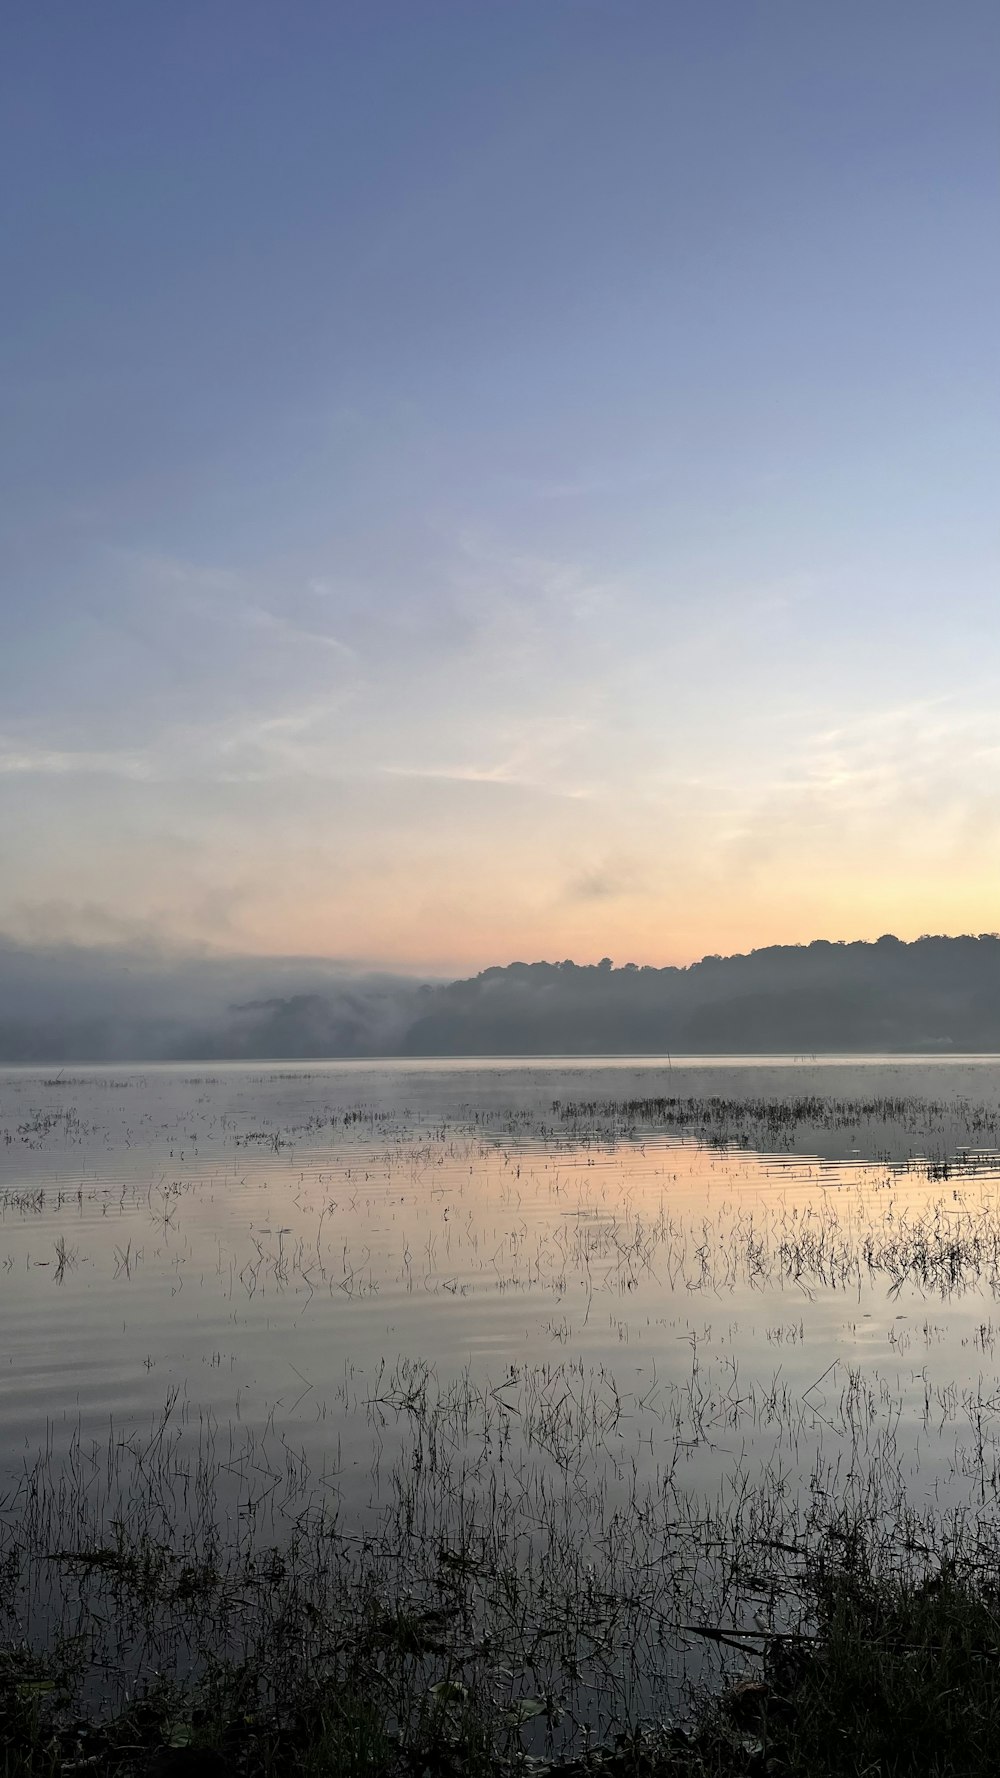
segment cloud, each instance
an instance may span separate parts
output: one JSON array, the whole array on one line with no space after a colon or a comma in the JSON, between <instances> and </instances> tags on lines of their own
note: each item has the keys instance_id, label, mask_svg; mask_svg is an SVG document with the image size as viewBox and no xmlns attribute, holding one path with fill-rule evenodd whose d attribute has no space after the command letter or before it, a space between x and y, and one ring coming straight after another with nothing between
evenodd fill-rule
<instances>
[{"instance_id":1,"label":"cloud","mask_svg":"<svg viewBox=\"0 0 1000 1778\"><path fill-rule=\"evenodd\" d=\"M1000 843L1000 804L996 793L997 765L1000 760L1000 715L993 709L966 709L952 697L937 696L866 713L849 722L823 729L805 738L794 766L749 804L731 831L725 848L732 863L755 869L773 865L780 858L834 851L844 863L851 847L870 846L879 871L913 853L923 854L926 869L939 863L943 855L966 844L974 829L980 850Z\"/></svg>"},{"instance_id":2,"label":"cloud","mask_svg":"<svg viewBox=\"0 0 1000 1778\"><path fill-rule=\"evenodd\" d=\"M469 527L457 537L457 559L452 575L467 597L483 600L481 610L484 628L497 640L550 637L555 629L560 646L568 650L581 640L588 623L594 616L623 606L629 589L618 579L596 574L579 560L533 553L506 546Z\"/></svg>"},{"instance_id":3,"label":"cloud","mask_svg":"<svg viewBox=\"0 0 1000 1778\"><path fill-rule=\"evenodd\" d=\"M65 777L73 775L109 776L144 781L153 776L147 756L138 752L57 748L21 743L0 739L0 774L9 776L30 775Z\"/></svg>"},{"instance_id":4,"label":"cloud","mask_svg":"<svg viewBox=\"0 0 1000 1778\"><path fill-rule=\"evenodd\" d=\"M109 545L104 553L110 560L124 568L131 579L139 578L148 583L165 588L183 589L195 594L222 595L237 592L244 584L243 576L235 570L215 564L205 564L171 555Z\"/></svg>"},{"instance_id":5,"label":"cloud","mask_svg":"<svg viewBox=\"0 0 1000 1778\"><path fill-rule=\"evenodd\" d=\"M0 935L0 1061L153 1061L177 1058L390 1054L416 1013L421 985L416 979L374 972L356 963L301 959L194 956L162 947L135 922L130 931L110 920L94 927L91 945L21 944Z\"/></svg>"},{"instance_id":6,"label":"cloud","mask_svg":"<svg viewBox=\"0 0 1000 1778\"><path fill-rule=\"evenodd\" d=\"M518 776L506 765L483 767L474 765L432 766L411 766L387 764L378 768L379 772L388 776L420 780L526 786L530 781Z\"/></svg>"},{"instance_id":7,"label":"cloud","mask_svg":"<svg viewBox=\"0 0 1000 1778\"><path fill-rule=\"evenodd\" d=\"M243 621L254 627L268 631L293 642L326 648L342 655L354 663L358 658L356 650L333 634L301 625L263 606L249 603L242 607L239 614Z\"/></svg>"},{"instance_id":8,"label":"cloud","mask_svg":"<svg viewBox=\"0 0 1000 1778\"><path fill-rule=\"evenodd\" d=\"M0 953L20 952L27 958L41 958L46 952L57 958L73 955L99 957L104 951L122 957L151 959L181 954L158 924L137 914L128 914L88 899L73 901L53 896L15 905L5 912L5 930L0 936Z\"/></svg>"},{"instance_id":9,"label":"cloud","mask_svg":"<svg viewBox=\"0 0 1000 1778\"><path fill-rule=\"evenodd\" d=\"M572 877L566 885L562 899L578 902L604 902L646 892L646 886L641 869L632 858L617 856L593 864Z\"/></svg>"},{"instance_id":10,"label":"cloud","mask_svg":"<svg viewBox=\"0 0 1000 1778\"><path fill-rule=\"evenodd\" d=\"M584 799L590 794L587 786L581 783L572 758L580 742L591 734L593 724L577 717L525 719L513 734L505 733L507 725L501 724L495 741L499 757L489 764L476 761L437 764L413 762L402 764L388 762L378 768L383 775L419 780L508 785L572 800Z\"/></svg>"},{"instance_id":11,"label":"cloud","mask_svg":"<svg viewBox=\"0 0 1000 1778\"><path fill-rule=\"evenodd\" d=\"M625 892L625 886L609 872L593 871L584 874L571 881L567 887L566 894L569 899L583 901L598 901L613 898Z\"/></svg>"}]
</instances>

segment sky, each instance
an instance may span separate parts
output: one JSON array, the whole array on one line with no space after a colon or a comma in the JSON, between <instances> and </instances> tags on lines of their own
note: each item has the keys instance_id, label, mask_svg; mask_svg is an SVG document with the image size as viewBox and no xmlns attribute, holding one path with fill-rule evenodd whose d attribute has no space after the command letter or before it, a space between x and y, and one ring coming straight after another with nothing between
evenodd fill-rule
<instances>
[{"instance_id":1,"label":"sky","mask_svg":"<svg viewBox=\"0 0 1000 1778\"><path fill-rule=\"evenodd\" d=\"M517 957L676 963L771 943L1000 928L1000 10L992 0L704 0L325 0L175 0L163 7L53 0L8 18L0 76L3 430L0 535L0 936L28 945L150 945L192 953L319 956L410 972L463 973Z\"/></svg>"}]
</instances>

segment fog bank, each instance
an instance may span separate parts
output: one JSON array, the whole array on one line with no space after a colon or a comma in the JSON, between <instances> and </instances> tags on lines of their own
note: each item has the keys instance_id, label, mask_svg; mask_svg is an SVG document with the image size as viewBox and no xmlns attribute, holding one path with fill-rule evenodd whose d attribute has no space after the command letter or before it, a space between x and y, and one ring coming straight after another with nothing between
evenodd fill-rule
<instances>
[{"instance_id":1,"label":"fog bank","mask_svg":"<svg viewBox=\"0 0 1000 1778\"><path fill-rule=\"evenodd\" d=\"M0 1063L27 1063L359 1056L394 1053L414 1020L419 983L409 977L352 970L349 964L310 959L187 957L111 948L31 947L0 941Z\"/></svg>"}]
</instances>

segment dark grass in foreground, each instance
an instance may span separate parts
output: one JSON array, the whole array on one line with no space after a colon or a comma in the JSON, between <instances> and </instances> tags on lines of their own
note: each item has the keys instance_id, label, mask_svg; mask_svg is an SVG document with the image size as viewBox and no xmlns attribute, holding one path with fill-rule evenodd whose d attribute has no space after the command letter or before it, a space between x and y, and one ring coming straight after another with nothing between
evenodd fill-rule
<instances>
[{"instance_id":1,"label":"dark grass in foreground","mask_svg":"<svg viewBox=\"0 0 1000 1778\"><path fill-rule=\"evenodd\" d=\"M581 1754L552 1761L525 1756L511 1715L455 1681L434 1685L404 1728L395 1719L382 1682L377 1635L344 1648L331 1643L325 1659L298 1669L278 1638L272 1670L222 1662L189 1687L157 1680L110 1718L80 1716L69 1709L74 1644L38 1657L15 1645L0 1651L0 1770L6 1778L36 1778L84 1772L127 1778L198 1778L202 1775L344 1774L346 1778L460 1778L519 1773L669 1778L753 1778L770 1773L826 1778L919 1774L932 1778L972 1778L996 1772L1000 1763L1000 1567L983 1559L983 1547L939 1561L921 1576L886 1569L884 1552L872 1557L865 1532L837 1529L813 1555L803 1599L809 1629L781 1636L734 1631L724 1624L692 1626L693 1633L744 1651L725 1686L700 1701L685 1722L633 1728ZM551 1699L527 1700L529 1712L552 1710Z\"/></svg>"}]
</instances>

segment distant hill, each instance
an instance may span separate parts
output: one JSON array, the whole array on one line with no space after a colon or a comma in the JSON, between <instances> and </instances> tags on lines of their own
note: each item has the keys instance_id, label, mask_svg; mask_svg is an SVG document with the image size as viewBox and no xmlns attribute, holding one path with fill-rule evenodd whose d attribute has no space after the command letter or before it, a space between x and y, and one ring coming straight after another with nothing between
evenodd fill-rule
<instances>
[{"instance_id":1,"label":"distant hill","mask_svg":"<svg viewBox=\"0 0 1000 1778\"><path fill-rule=\"evenodd\" d=\"M1000 1050L1000 938L991 934L978 937L926 937L907 944L888 934L873 943L816 942L803 946L776 946L726 958L712 956L685 968L596 965L516 963L422 993L419 1013L403 1037L403 1052L414 1056L537 1053L802 1053L944 1049Z\"/></svg>"},{"instance_id":2,"label":"distant hill","mask_svg":"<svg viewBox=\"0 0 1000 1778\"><path fill-rule=\"evenodd\" d=\"M47 952L0 942L0 1063L373 1056L720 1053L794 1053L962 1050L1000 1052L1000 936L926 937L907 944L890 935L868 942L776 946L726 958L711 956L686 967L534 962L489 968L471 979L422 986L411 978L350 974L346 966L304 959L175 959L65 948Z\"/></svg>"}]
</instances>

